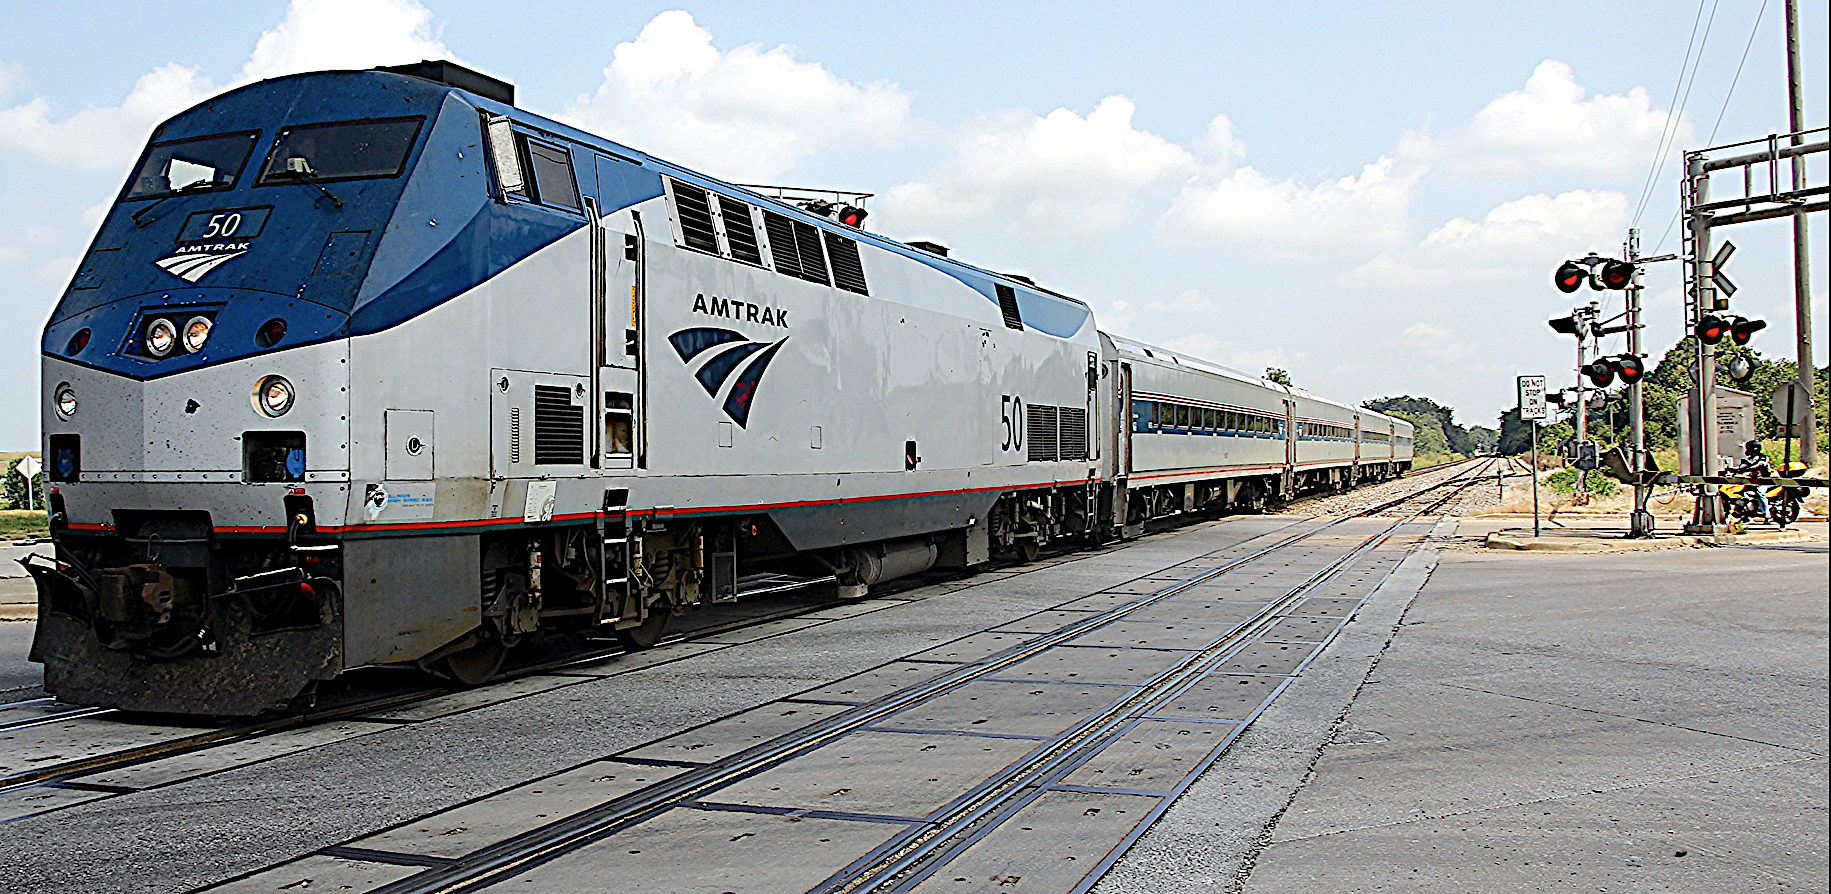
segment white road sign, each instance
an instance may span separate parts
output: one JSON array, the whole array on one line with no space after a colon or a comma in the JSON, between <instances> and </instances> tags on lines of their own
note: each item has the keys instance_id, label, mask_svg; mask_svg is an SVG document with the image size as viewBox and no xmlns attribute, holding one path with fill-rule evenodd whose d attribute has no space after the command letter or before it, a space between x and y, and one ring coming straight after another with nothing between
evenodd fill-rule
<instances>
[{"instance_id":1,"label":"white road sign","mask_svg":"<svg viewBox=\"0 0 1831 894\"><path fill-rule=\"evenodd\" d=\"M1803 426L1810 401L1804 388L1797 382L1788 382L1775 389L1772 397L1771 408L1776 419L1780 424L1792 427ZM1789 398L1792 402L1789 408Z\"/></svg>"},{"instance_id":2,"label":"white road sign","mask_svg":"<svg viewBox=\"0 0 1831 894\"><path fill-rule=\"evenodd\" d=\"M37 458L30 456L25 456L16 465L14 469L28 481L41 470L41 466Z\"/></svg>"},{"instance_id":3,"label":"white road sign","mask_svg":"<svg viewBox=\"0 0 1831 894\"><path fill-rule=\"evenodd\" d=\"M1543 420L1547 418L1547 406L1545 397L1546 376L1518 376L1518 402L1522 420Z\"/></svg>"}]
</instances>

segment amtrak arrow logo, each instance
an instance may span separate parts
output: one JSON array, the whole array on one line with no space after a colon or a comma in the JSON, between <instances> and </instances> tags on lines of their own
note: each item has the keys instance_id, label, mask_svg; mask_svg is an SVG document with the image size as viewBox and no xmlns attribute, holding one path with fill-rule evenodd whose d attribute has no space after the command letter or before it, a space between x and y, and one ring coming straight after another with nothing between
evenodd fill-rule
<instances>
[{"instance_id":1,"label":"amtrak arrow logo","mask_svg":"<svg viewBox=\"0 0 1831 894\"><path fill-rule=\"evenodd\" d=\"M152 262L169 273L191 283L198 282L203 276L225 263L248 252L247 242L223 245L203 246L191 251L186 251Z\"/></svg>"},{"instance_id":2,"label":"amtrak arrow logo","mask_svg":"<svg viewBox=\"0 0 1831 894\"><path fill-rule=\"evenodd\" d=\"M707 393L715 398L728 379L732 383L723 405L725 414L741 427L745 427L757 387L764 372L788 337L769 344L746 340L744 336L734 331L716 328L693 328L676 332L668 339L684 363L690 364L698 356L711 354L694 375Z\"/></svg>"}]
</instances>

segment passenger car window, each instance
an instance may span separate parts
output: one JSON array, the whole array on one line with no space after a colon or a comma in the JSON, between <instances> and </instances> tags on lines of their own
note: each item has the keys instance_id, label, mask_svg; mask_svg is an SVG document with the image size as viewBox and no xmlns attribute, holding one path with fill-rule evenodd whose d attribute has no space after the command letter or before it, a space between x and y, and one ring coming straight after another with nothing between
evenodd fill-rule
<instances>
[{"instance_id":1,"label":"passenger car window","mask_svg":"<svg viewBox=\"0 0 1831 894\"><path fill-rule=\"evenodd\" d=\"M251 152L257 133L247 133L205 137L153 145L149 150L126 195L126 199L151 198L181 192L199 192L231 188Z\"/></svg>"},{"instance_id":2,"label":"passenger car window","mask_svg":"<svg viewBox=\"0 0 1831 894\"><path fill-rule=\"evenodd\" d=\"M324 181L393 177L401 174L423 118L413 117L293 126L281 130L263 168L259 183L263 185L307 180Z\"/></svg>"}]
</instances>

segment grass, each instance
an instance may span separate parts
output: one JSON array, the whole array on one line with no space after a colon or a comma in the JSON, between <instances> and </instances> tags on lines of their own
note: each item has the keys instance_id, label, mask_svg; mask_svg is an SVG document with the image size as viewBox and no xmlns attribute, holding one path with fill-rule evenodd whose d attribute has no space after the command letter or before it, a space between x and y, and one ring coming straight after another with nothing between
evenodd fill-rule
<instances>
[{"instance_id":1,"label":"grass","mask_svg":"<svg viewBox=\"0 0 1831 894\"><path fill-rule=\"evenodd\" d=\"M1452 453L1446 454L1432 453L1414 455L1413 468L1419 470L1461 460L1467 458L1459 454Z\"/></svg>"},{"instance_id":2,"label":"grass","mask_svg":"<svg viewBox=\"0 0 1831 894\"><path fill-rule=\"evenodd\" d=\"M46 513L42 511L21 510L0 510L0 540L5 540L48 536L48 523Z\"/></svg>"}]
</instances>

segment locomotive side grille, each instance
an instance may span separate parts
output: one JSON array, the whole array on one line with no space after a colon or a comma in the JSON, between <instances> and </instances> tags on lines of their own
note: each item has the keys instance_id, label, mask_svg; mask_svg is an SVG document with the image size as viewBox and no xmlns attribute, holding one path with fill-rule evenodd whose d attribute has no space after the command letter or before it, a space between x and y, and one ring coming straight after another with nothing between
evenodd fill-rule
<instances>
[{"instance_id":1,"label":"locomotive side grille","mask_svg":"<svg viewBox=\"0 0 1831 894\"><path fill-rule=\"evenodd\" d=\"M826 262L821 248L820 229L804 222L793 221L795 243L800 257L801 278L824 285L831 285L828 275Z\"/></svg>"},{"instance_id":2,"label":"locomotive side grille","mask_svg":"<svg viewBox=\"0 0 1831 894\"><path fill-rule=\"evenodd\" d=\"M718 254L718 244L709 201L705 190L674 180L672 184L684 243L688 248Z\"/></svg>"},{"instance_id":3,"label":"locomotive side grille","mask_svg":"<svg viewBox=\"0 0 1831 894\"><path fill-rule=\"evenodd\" d=\"M999 302L1001 314L1005 325L1009 328L1020 331L1024 328L1014 289L1008 285L998 284L995 287Z\"/></svg>"},{"instance_id":4,"label":"locomotive side grille","mask_svg":"<svg viewBox=\"0 0 1831 894\"><path fill-rule=\"evenodd\" d=\"M724 221L727 240L732 258L751 264L762 264L762 257L751 213L751 208L748 204L721 196L719 200L721 215Z\"/></svg>"},{"instance_id":5,"label":"locomotive side grille","mask_svg":"<svg viewBox=\"0 0 1831 894\"><path fill-rule=\"evenodd\" d=\"M1056 407L1031 405L1027 407L1026 431L1028 461L1056 461L1058 457L1058 411Z\"/></svg>"},{"instance_id":6,"label":"locomotive side grille","mask_svg":"<svg viewBox=\"0 0 1831 894\"><path fill-rule=\"evenodd\" d=\"M764 222L775 267L777 272L798 278L802 277L801 265L795 239L793 221L777 212L764 211Z\"/></svg>"},{"instance_id":7,"label":"locomotive side grille","mask_svg":"<svg viewBox=\"0 0 1831 894\"><path fill-rule=\"evenodd\" d=\"M519 464L522 460L521 411L519 407L511 407L510 412L510 463Z\"/></svg>"},{"instance_id":8,"label":"locomotive side grille","mask_svg":"<svg viewBox=\"0 0 1831 894\"><path fill-rule=\"evenodd\" d=\"M1079 461L1087 459L1087 412L1084 408L1070 407L1061 407L1059 411L1059 451L1061 461Z\"/></svg>"},{"instance_id":9,"label":"locomotive side grille","mask_svg":"<svg viewBox=\"0 0 1831 894\"><path fill-rule=\"evenodd\" d=\"M535 464L539 465L550 464L582 464L584 459L585 408L571 404L571 389L561 386L534 385Z\"/></svg>"},{"instance_id":10,"label":"locomotive side grille","mask_svg":"<svg viewBox=\"0 0 1831 894\"><path fill-rule=\"evenodd\" d=\"M831 262L835 283L839 288L863 295L869 294L857 243L838 234L828 231L823 231L828 256Z\"/></svg>"}]
</instances>

